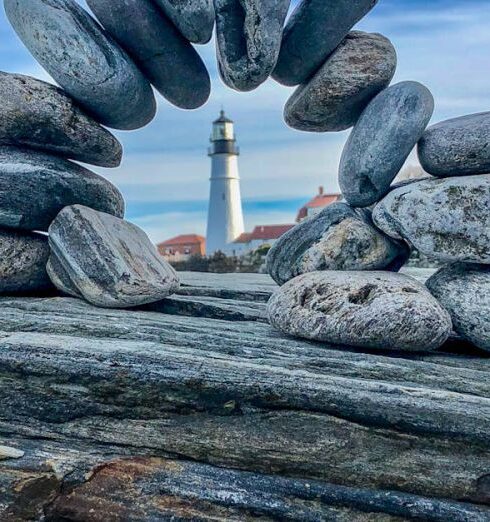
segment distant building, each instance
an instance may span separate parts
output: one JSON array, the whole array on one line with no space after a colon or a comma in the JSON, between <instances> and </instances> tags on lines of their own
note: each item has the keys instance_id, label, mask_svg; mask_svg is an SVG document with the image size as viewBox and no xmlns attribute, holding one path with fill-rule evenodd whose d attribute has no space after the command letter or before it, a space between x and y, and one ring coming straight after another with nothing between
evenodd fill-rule
<instances>
[{"instance_id":1,"label":"distant building","mask_svg":"<svg viewBox=\"0 0 490 522\"><path fill-rule=\"evenodd\" d=\"M336 202L342 201L342 195L338 193L329 194L325 194L323 186L320 186L318 194L299 210L296 220L299 223L304 220L319 213L326 207Z\"/></svg>"},{"instance_id":2,"label":"distant building","mask_svg":"<svg viewBox=\"0 0 490 522\"><path fill-rule=\"evenodd\" d=\"M202 236L195 234L188 234L186 235L180 235L166 241L157 245L158 250L163 257L168 261L174 262L185 261L194 255L198 255L205 256L205 249L206 239Z\"/></svg>"},{"instance_id":3,"label":"distant building","mask_svg":"<svg viewBox=\"0 0 490 522\"><path fill-rule=\"evenodd\" d=\"M272 246L273 243L289 230L295 226L294 224L286 224L284 225L266 225L256 226L251 233L243 233L234 241L235 249L235 255L242 255L266 244Z\"/></svg>"}]
</instances>

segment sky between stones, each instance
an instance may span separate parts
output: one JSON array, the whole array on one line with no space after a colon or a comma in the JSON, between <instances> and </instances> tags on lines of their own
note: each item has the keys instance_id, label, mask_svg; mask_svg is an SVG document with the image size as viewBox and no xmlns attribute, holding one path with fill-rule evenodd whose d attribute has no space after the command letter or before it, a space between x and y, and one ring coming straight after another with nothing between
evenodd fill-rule
<instances>
[{"instance_id":1,"label":"sky between stones","mask_svg":"<svg viewBox=\"0 0 490 522\"><path fill-rule=\"evenodd\" d=\"M116 133L126 149L123 164L119 169L93 169L113 181L124 194L128 205L127 217L146 230L154 241L160 241L177 234L193 232L205 234L210 163L206 155L211 124L222 105L236 123L237 135L242 152L240 163L246 225L249 230L257 224L292 223L298 208L315 193L320 183L329 191L338 190L337 171L340 155L348 133L315 134L299 132L288 128L282 118L283 106L293 91L270 80L252 93L237 93L225 87L219 79L215 59L214 42L197 48L209 68L213 84L213 92L207 105L195 111L184 111L174 108L158 95L159 111L154 121L143 130ZM433 122L465 114L490 110L490 0L379 0L379 5L355 28L371 32L380 32L391 39L398 52L398 69L394 81L417 80L425 84L434 94L436 106ZM0 63L3 71L27 74L52 82L18 40L2 12L0 16Z\"/></svg>"}]
</instances>

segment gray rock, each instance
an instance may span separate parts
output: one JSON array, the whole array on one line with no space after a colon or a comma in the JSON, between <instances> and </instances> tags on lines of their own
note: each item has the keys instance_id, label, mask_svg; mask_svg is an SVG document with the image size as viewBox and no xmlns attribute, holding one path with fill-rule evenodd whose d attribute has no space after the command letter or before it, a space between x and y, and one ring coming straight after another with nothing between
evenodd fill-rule
<instances>
[{"instance_id":1,"label":"gray rock","mask_svg":"<svg viewBox=\"0 0 490 522\"><path fill-rule=\"evenodd\" d=\"M216 35L218 63L221 76L226 85L240 91L251 91L267 80L276 65L280 48L284 22L288 11L290 0L270 0L266 2L259 0L214 0L216 13Z\"/></svg>"},{"instance_id":2,"label":"gray rock","mask_svg":"<svg viewBox=\"0 0 490 522\"><path fill-rule=\"evenodd\" d=\"M490 267L486 265L456 263L442 268L425 283L430 291L450 314L452 319L455 331L463 337L482 349L490 351Z\"/></svg>"},{"instance_id":3,"label":"gray rock","mask_svg":"<svg viewBox=\"0 0 490 522\"><path fill-rule=\"evenodd\" d=\"M378 0L358 0L354 3L350 0L303 0L298 6L290 18L285 29L279 58L273 76L280 83L290 86L297 85L305 82L319 69L326 59L337 47L355 24L375 6Z\"/></svg>"},{"instance_id":4,"label":"gray rock","mask_svg":"<svg viewBox=\"0 0 490 522\"><path fill-rule=\"evenodd\" d=\"M50 255L46 267L47 272L50 279L56 288L66 295L83 299L82 295L71 281L66 271L55 255Z\"/></svg>"},{"instance_id":5,"label":"gray rock","mask_svg":"<svg viewBox=\"0 0 490 522\"><path fill-rule=\"evenodd\" d=\"M267 257L267 271L278 284L282 284L299 275L309 272L329 270L376 270L381 269L398 270L408 258L410 249L402 243L393 241L375 228L371 221L369 212L362 209L355 209L344 203L334 203L312 218L301 223L289 231L274 243Z\"/></svg>"},{"instance_id":6,"label":"gray rock","mask_svg":"<svg viewBox=\"0 0 490 522\"><path fill-rule=\"evenodd\" d=\"M271 324L285 333L298 337L341 345L383 350L426 351L437 349L448 339L452 327L449 315L421 283L405 275L386 272L345 272L331 271L304 274L288 282L273 295L268 305L268 313Z\"/></svg>"},{"instance_id":7,"label":"gray rock","mask_svg":"<svg viewBox=\"0 0 490 522\"><path fill-rule=\"evenodd\" d=\"M58 215L49 228L49 240L52 253L64 270L60 277L63 282L64 289L71 287L65 283L67 278L80 294L93 305L111 308L127 308L158 301L174 293L179 288L179 280L175 271L163 258L142 230L130 223L105 213L95 211L86 207L75 205L63 209Z\"/></svg>"},{"instance_id":8,"label":"gray rock","mask_svg":"<svg viewBox=\"0 0 490 522\"><path fill-rule=\"evenodd\" d=\"M463 261L490 264L490 175L481 175L438 179L434 178L411 183L398 188L389 193L373 210L373 219L376 225L393 238L405 240L422 253L432 258L447 262L456 261Z\"/></svg>"},{"instance_id":9,"label":"gray rock","mask_svg":"<svg viewBox=\"0 0 490 522\"><path fill-rule=\"evenodd\" d=\"M155 116L156 104L150 85L131 60L103 31L99 25L74 0L3 0L8 19L23 42L36 59L59 84L71 96L88 112L104 125L120 129L134 129L144 126Z\"/></svg>"},{"instance_id":10,"label":"gray rock","mask_svg":"<svg viewBox=\"0 0 490 522\"><path fill-rule=\"evenodd\" d=\"M374 98L362 114L348 139L341 158L339 174L339 182L346 201L353 206L366 207L378 201L389 192L391 183L398 174L410 153L422 135L432 115L434 108L434 100L428 89L418 82L401 82L383 91Z\"/></svg>"},{"instance_id":11,"label":"gray rock","mask_svg":"<svg viewBox=\"0 0 490 522\"><path fill-rule=\"evenodd\" d=\"M382 35L352 31L311 79L296 90L287 103L285 109L285 120L288 125L298 130L323 132L344 130L354 125L372 98L388 86L395 72L397 60L396 52L390 41Z\"/></svg>"},{"instance_id":12,"label":"gray rock","mask_svg":"<svg viewBox=\"0 0 490 522\"><path fill-rule=\"evenodd\" d=\"M116 167L121 163L122 151L121 145L113 135L81 111L63 90L42 81L26 76L0 72L0 97L2 101L0 108L0 144L33 148L80 161L106 167Z\"/></svg>"},{"instance_id":13,"label":"gray rock","mask_svg":"<svg viewBox=\"0 0 490 522\"><path fill-rule=\"evenodd\" d=\"M168 18L164 16L151 0L87 0L88 4L101 23L116 41L126 50L153 85L169 101L180 108L194 109L204 104L209 97L211 88L209 75L203 61L193 47L179 32Z\"/></svg>"},{"instance_id":14,"label":"gray rock","mask_svg":"<svg viewBox=\"0 0 490 522\"><path fill-rule=\"evenodd\" d=\"M45 231L61 209L68 205L81 204L122 217L124 213L124 201L122 195L109 181L78 165L62 158L31 150L8 147L0 147L0 226L16 229Z\"/></svg>"},{"instance_id":15,"label":"gray rock","mask_svg":"<svg viewBox=\"0 0 490 522\"><path fill-rule=\"evenodd\" d=\"M468 175L485 174L490 172L490 112L469 115L444 121L428 128L422 137L418 145L418 153L420 161L424 169L431 174L441 177Z\"/></svg>"}]
</instances>

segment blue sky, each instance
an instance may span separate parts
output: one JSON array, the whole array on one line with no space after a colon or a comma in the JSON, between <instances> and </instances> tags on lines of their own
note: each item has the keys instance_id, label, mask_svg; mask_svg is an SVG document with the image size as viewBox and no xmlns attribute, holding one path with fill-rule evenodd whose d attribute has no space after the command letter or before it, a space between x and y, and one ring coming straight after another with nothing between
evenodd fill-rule
<instances>
[{"instance_id":1,"label":"blue sky","mask_svg":"<svg viewBox=\"0 0 490 522\"><path fill-rule=\"evenodd\" d=\"M210 69L214 91L206 106L195 111L183 111L175 108L159 97L159 114L149 126L137 131L116 133L126 149L123 164L119 169L94 169L118 185L127 200L128 218L144 228L155 242L180 233L204 233L205 229L210 165L206 153L211 123L222 105L235 121L242 154L240 161L246 225L249 229L258 224L293 222L298 206L313 195L321 183L328 190L337 190L337 169L342 148L349 132L320 134L302 133L288 128L283 122L282 109L293 90L279 85L271 80L252 93L238 93L224 87L217 75L214 47L212 43L197 48ZM356 27L363 30L382 33L393 41L398 53L398 70L394 81L418 80L431 89L437 102L433 122L469 113L490 110L490 0L379 0L378 6ZM0 61L2 70L26 74L51 81L18 40L2 12L0 16Z\"/></svg>"}]
</instances>

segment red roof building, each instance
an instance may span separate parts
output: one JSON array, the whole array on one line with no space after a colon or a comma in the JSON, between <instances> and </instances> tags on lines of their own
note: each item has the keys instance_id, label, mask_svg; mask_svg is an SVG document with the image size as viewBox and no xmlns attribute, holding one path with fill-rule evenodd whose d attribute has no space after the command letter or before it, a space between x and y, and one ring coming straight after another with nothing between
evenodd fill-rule
<instances>
[{"instance_id":1,"label":"red roof building","mask_svg":"<svg viewBox=\"0 0 490 522\"><path fill-rule=\"evenodd\" d=\"M262 242L270 240L275 240L281 237L281 236L296 225L292 224L287 224L285 225L266 225L256 226L252 233L244 233L235 240L235 243L248 243L252 241L260 241Z\"/></svg>"},{"instance_id":2,"label":"red roof building","mask_svg":"<svg viewBox=\"0 0 490 522\"><path fill-rule=\"evenodd\" d=\"M305 205L299 210L296 220L298 223L309 217L318 213L322 211L326 207L333 203L338 202L342 200L342 195L337 193L335 194L324 194L324 189L321 185L319 188L319 193Z\"/></svg>"},{"instance_id":3,"label":"red roof building","mask_svg":"<svg viewBox=\"0 0 490 522\"><path fill-rule=\"evenodd\" d=\"M158 250L162 256L163 256L168 260L176 261L189 259L188 258L193 255L198 255L205 256L205 246L206 242L204 237L196 234L189 234L185 235L181 235L177 236L157 245Z\"/></svg>"}]
</instances>

